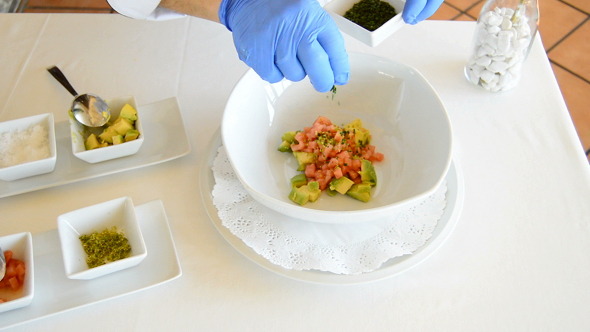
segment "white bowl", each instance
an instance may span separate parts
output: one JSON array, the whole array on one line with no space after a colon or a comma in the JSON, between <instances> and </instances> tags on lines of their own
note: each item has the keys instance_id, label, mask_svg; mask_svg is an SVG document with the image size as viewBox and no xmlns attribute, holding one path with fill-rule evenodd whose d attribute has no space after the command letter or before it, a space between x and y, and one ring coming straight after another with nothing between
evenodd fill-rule
<instances>
[{"instance_id":1,"label":"white bowl","mask_svg":"<svg viewBox=\"0 0 590 332\"><path fill-rule=\"evenodd\" d=\"M389 37L405 25L401 14L405 5L405 0L382 0L392 5L396 11L396 15L380 27L373 31L370 31L344 17L345 13L356 3L361 0L333 0L324 6L324 9L331 15L341 31L362 42L372 47L376 46Z\"/></svg>"},{"instance_id":2,"label":"white bowl","mask_svg":"<svg viewBox=\"0 0 590 332\"><path fill-rule=\"evenodd\" d=\"M66 276L71 279L91 279L138 265L147 255L147 252L141 231L136 216L132 200L128 197L124 197L69 212L58 217L58 229ZM124 233L128 240L131 247L131 253L129 257L92 268L89 268L86 262L86 256L79 236L99 232L111 227L116 227Z\"/></svg>"},{"instance_id":3,"label":"white bowl","mask_svg":"<svg viewBox=\"0 0 590 332\"><path fill-rule=\"evenodd\" d=\"M452 138L450 122L445 109L434 89L420 73L408 66L375 56L352 53L350 57L351 67L350 83L337 87L336 95L317 93L307 81L293 83L285 80L274 85L261 80L251 69L242 77L233 90L226 105L222 121L222 139L230 161L237 176L248 192L260 203L283 214L296 218L325 223L341 223L367 221L392 213L396 209L430 194L440 186L451 163ZM323 194L318 201L301 206L290 201L288 197L291 187L290 180L296 173L296 163L291 154L276 151L283 133L304 128L311 125L318 115L328 116L334 124L345 124L357 118L362 120L365 128L370 130L373 138L372 144L385 155L385 160L374 164L379 179L370 201L365 203L340 195L333 197Z\"/></svg>"},{"instance_id":4,"label":"white bowl","mask_svg":"<svg viewBox=\"0 0 590 332\"><path fill-rule=\"evenodd\" d=\"M47 132L47 143L49 150L49 157L33 161L25 162L9 166L3 167L4 162L0 163L0 180L11 181L36 175L48 173L54 170L57 158L54 122L53 114L47 113L38 115L7 121L0 123L0 153L11 150L7 147L1 147L5 144L7 136L22 135L31 135L26 133L37 125L41 125L43 129ZM2 156L3 160L7 156Z\"/></svg>"},{"instance_id":5,"label":"white bowl","mask_svg":"<svg viewBox=\"0 0 590 332\"><path fill-rule=\"evenodd\" d=\"M0 246L4 251L11 250L13 253L13 258L23 261L25 264L25 280L22 289L16 291L6 290L4 289L0 290L0 297L8 301L0 304L0 312L3 312L26 306L31 303L34 296L34 264L32 238L31 233L27 232L15 234L0 237Z\"/></svg>"},{"instance_id":6,"label":"white bowl","mask_svg":"<svg viewBox=\"0 0 590 332\"><path fill-rule=\"evenodd\" d=\"M144 141L144 132L141 121L141 116L133 97L123 97L106 100L111 110L111 119L114 121L118 116L122 107L127 103L134 107L138 113L135 125L140 134L138 138L132 141L91 150L86 150L85 145L85 140L91 131L101 132L102 130L98 128L89 128L81 124L72 117L74 116L70 114L69 119L71 135L72 152L76 157L89 163L95 163L127 156L137 153Z\"/></svg>"}]
</instances>

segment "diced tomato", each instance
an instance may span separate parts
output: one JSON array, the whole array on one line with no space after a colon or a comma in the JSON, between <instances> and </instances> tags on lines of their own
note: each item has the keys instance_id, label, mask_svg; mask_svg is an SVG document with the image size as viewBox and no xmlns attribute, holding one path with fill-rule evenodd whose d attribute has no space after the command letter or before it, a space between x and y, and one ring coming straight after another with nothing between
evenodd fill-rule
<instances>
[{"instance_id":1,"label":"diced tomato","mask_svg":"<svg viewBox=\"0 0 590 332\"><path fill-rule=\"evenodd\" d=\"M311 178L313 178L316 171L316 164L314 163L310 164L308 164L305 169L305 173L306 177Z\"/></svg>"},{"instance_id":2,"label":"diced tomato","mask_svg":"<svg viewBox=\"0 0 590 332\"><path fill-rule=\"evenodd\" d=\"M13 252L9 250L5 251L6 265L6 272L4 278L0 282L0 288L9 288L15 290L21 288L24 283L26 270L25 262L13 258Z\"/></svg>"},{"instance_id":3,"label":"diced tomato","mask_svg":"<svg viewBox=\"0 0 590 332\"><path fill-rule=\"evenodd\" d=\"M13 253L12 251L8 250L6 251L4 251L5 261L8 262L12 259Z\"/></svg>"},{"instance_id":4,"label":"diced tomato","mask_svg":"<svg viewBox=\"0 0 590 332\"><path fill-rule=\"evenodd\" d=\"M370 161L374 162L373 161L379 162L377 161L383 161L384 159L384 154L379 152L377 152L373 154L370 160Z\"/></svg>"},{"instance_id":5,"label":"diced tomato","mask_svg":"<svg viewBox=\"0 0 590 332\"><path fill-rule=\"evenodd\" d=\"M334 177L338 179L339 178L343 177L344 175L342 169L339 167L335 167L333 173L334 173Z\"/></svg>"},{"instance_id":6,"label":"diced tomato","mask_svg":"<svg viewBox=\"0 0 590 332\"><path fill-rule=\"evenodd\" d=\"M306 165L304 172L309 181L316 181L320 184L320 189L325 190L333 178L348 177L356 183L360 183L361 179L359 173L361 169L361 160L364 159L374 162L381 161L385 158L383 154L375 151L375 146L369 144L361 146L356 146L355 134L355 130L345 130L333 124L327 117L319 116L310 127L304 127L302 131L297 132L295 136L295 143L291 144L292 151L300 151L309 152L315 154L317 158L315 163Z\"/></svg>"},{"instance_id":7,"label":"diced tomato","mask_svg":"<svg viewBox=\"0 0 590 332\"><path fill-rule=\"evenodd\" d=\"M16 276L9 278L8 281L9 283L11 288L14 290L18 289L20 286L20 284Z\"/></svg>"}]
</instances>

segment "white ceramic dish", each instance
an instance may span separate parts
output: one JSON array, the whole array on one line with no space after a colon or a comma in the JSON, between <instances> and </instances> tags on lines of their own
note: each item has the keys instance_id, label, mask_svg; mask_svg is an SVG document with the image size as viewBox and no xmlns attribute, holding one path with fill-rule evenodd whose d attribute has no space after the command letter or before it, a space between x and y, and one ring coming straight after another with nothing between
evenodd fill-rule
<instances>
[{"instance_id":1,"label":"white ceramic dish","mask_svg":"<svg viewBox=\"0 0 590 332\"><path fill-rule=\"evenodd\" d=\"M352 8L355 3L359 2L359 0L333 0L324 6L324 9L331 15L341 31L362 42L372 47L379 45L383 41L388 38L405 25L401 14L405 5L405 1L401 0L383 0L395 8L397 14L392 18L377 29L373 31L370 31L343 17L347 11Z\"/></svg>"},{"instance_id":2,"label":"white ceramic dish","mask_svg":"<svg viewBox=\"0 0 590 332\"><path fill-rule=\"evenodd\" d=\"M71 136L72 152L76 157L89 163L96 163L132 155L138 152L144 141L144 130L142 124L142 114L138 109L134 97L120 97L106 100L111 110L111 121L115 121L118 117L122 108L125 104L129 104L137 110L137 119L135 122L135 127L140 134L138 138L134 140L120 144L90 150L86 150L85 145L85 138L89 135L90 129L81 124L70 114L69 120ZM97 135L103 130L97 130Z\"/></svg>"},{"instance_id":3,"label":"white ceramic dish","mask_svg":"<svg viewBox=\"0 0 590 332\"><path fill-rule=\"evenodd\" d=\"M57 314L80 307L94 304L157 286L180 277L182 273L174 242L163 204L158 200L135 206L136 213L148 251L156 254L148 255L143 263L134 268L122 271L93 280L85 281L68 279L64 273L58 233L54 230L33 235L36 280L34 301L27 307L0 314L0 329L12 326Z\"/></svg>"},{"instance_id":4,"label":"white ceramic dish","mask_svg":"<svg viewBox=\"0 0 590 332\"><path fill-rule=\"evenodd\" d=\"M221 141L219 137L214 139L200 176L201 193L206 210L215 227L229 244L242 255L256 264L267 270L282 276L295 280L319 284L342 285L368 283L393 277L407 271L428 259L443 245L453 231L458 221L463 207L464 191L463 177L459 165L453 163L446 177L447 183L447 192L446 197L447 205L431 237L426 244L411 254L398 257L389 260L380 268L372 272L354 275L345 275L313 270L290 270L274 264L257 253L243 242L240 238L230 232L223 224L213 203L212 191L215 184L212 169L212 164ZM291 219L287 216L284 216L285 220Z\"/></svg>"},{"instance_id":5,"label":"white ceramic dish","mask_svg":"<svg viewBox=\"0 0 590 332\"><path fill-rule=\"evenodd\" d=\"M5 167L0 167L0 180L9 181L13 181L37 175L48 173L53 171L55 167L57 158L55 127L53 114L47 113L38 115L2 122L0 122L0 133L15 132L22 132L28 130L35 125L39 124L47 131L50 156L46 158Z\"/></svg>"},{"instance_id":6,"label":"white ceramic dish","mask_svg":"<svg viewBox=\"0 0 590 332\"><path fill-rule=\"evenodd\" d=\"M185 129L183 121L176 98L172 97L147 105L139 106L138 110L141 114L144 129L152 134L145 138L144 146L136 154L123 158L116 159L94 164L87 163L75 157L72 153L71 147L69 123L65 121L56 124L57 150L57 163L55 169L52 173L40 175L31 178L21 179L17 181L7 182L0 181L0 198L71 183L153 165L179 158L189 153L191 149ZM165 142L175 142L169 145Z\"/></svg>"},{"instance_id":7,"label":"white ceramic dish","mask_svg":"<svg viewBox=\"0 0 590 332\"><path fill-rule=\"evenodd\" d=\"M352 53L350 57L351 63L351 80L347 85L339 86L335 95L317 93L308 82L291 83L286 80L272 85L263 81L252 71L248 71L236 86L229 99L224 113L221 134L228 156L237 176L248 191L258 202L285 215L310 221L329 223L350 223L372 220L430 194L440 185L451 163L452 141L451 125L445 109L436 92L423 76L413 68L387 59L365 54ZM290 179L297 173L295 160L291 154L276 151L283 133L304 128L311 125L318 115L328 116L334 124L345 124L359 117L373 136L372 144L385 155L385 160L375 164L378 180L377 186L373 189L371 201L364 203L343 195L334 196L322 195L318 201L301 206L290 201L288 197L291 188Z\"/></svg>"},{"instance_id":8,"label":"white ceramic dish","mask_svg":"<svg viewBox=\"0 0 590 332\"><path fill-rule=\"evenodd\" d=\"M145 244L135 213L131 197L122 197L83 208L60 215L57 221L66 276L71 279L92 279L135 266L144 260L147 255ZM128 240L131 250L129 257L110 262L90 269L86 261L87 256L81 243L80 236L104 231L104 230L114 228L122 232Z\"/></svg>"},{"instance_id":9,"label":"white ceramic dish","mask_svg":"<svg viewBox=\"0 0 590 332\"><path fill-rule=\"evenodd\" d=\"M27 306L32 302L34 295L34 282L35 274L33 250L32 238L31 233L27 232L15 234L0 237L0 246L4 251L11 250L13 253L13 258L21 260L25 263L25 280L22 289L15 291L0 289L0 297L9 301L0 304L0 313Z\"/></svg>"}]
</instances>

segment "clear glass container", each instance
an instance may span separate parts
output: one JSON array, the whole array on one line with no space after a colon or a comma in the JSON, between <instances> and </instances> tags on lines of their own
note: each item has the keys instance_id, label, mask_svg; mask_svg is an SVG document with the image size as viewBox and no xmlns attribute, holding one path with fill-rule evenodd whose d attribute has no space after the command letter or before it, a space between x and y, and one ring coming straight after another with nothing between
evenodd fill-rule
<instances>
[{"instance_id":1,"label":"clear glass container","mask_svg":"<svg viewBox=\"0 0 590 332\"><path fill-rule=\"evenodd\" d=\"M538 0L487 0L480 13L475 31L473 52L465 68L465 75L469 81L489 91L496 92L508 90L516 86L521 77L522 66L527 57L537 31L539 19Z\"/></svg>"}]
</instances>

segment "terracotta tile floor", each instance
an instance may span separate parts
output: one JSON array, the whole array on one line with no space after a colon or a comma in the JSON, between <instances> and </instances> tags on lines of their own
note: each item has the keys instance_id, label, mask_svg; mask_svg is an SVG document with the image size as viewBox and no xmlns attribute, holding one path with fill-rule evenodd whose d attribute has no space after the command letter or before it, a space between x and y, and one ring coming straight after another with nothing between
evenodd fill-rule
<instances>
[{"instance_id":1,"label":"terracotta tile floor","mask_svg":"<svg viewBox=\"0 0 590 332\"><path fill-rule=\"evenodd\" d=\"M590 0L538 0L541 14L540 33L546 50L552 65L584 149L590 154L590 56ZM21 6L24 12L110 13L114 13L105 0L22 0ZM446 0L431 20L476 20L485 0Z\"/></svg>"}]
</instances>

